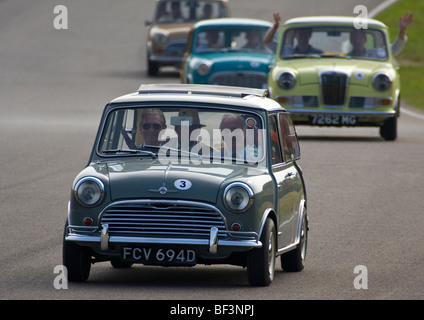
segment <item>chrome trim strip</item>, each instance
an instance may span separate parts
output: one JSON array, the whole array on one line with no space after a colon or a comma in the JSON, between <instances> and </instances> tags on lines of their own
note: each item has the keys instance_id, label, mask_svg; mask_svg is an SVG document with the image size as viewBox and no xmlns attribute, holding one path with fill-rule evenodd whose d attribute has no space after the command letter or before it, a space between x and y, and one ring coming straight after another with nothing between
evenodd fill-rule
<instances>
[{"instance_id":1,"label":"chrome trim strip","mask_svg":"<svg viewBox=\"0 0 424 320\"><path fill-rule=\"evenodd\" d=\"M177 64L182 62L183 58L184 57L170 57L162 56L152 55L150 56L150 60L151 62L166 63L173 63Z\"/></svg>"},{"instance_id":2,"label":"chrome trim strip","mask_svg":"<svg viewBox=\"0 0 424 320\"><path fill-rule=\"evenodd\" d=\"M340 115L344 116L343 115L363 117L392 117L396 115L396 110L384 111L353 111L335 110L337 111L331 110L322 110L300 109L290 109L286 107L286 110L290 113L294 115L314 115L319 114Z\"/></svg>"},{"instance_id":3,"label":"chrome trim strip","mask_svg":"<svg viewBox=\"0 0 424 320\"><path fill-rule=\"evenodd\" d=\"M278 249L277 254L278 255L279 255L286 252L290 251L295 248L298 244L299 243L295 243L291 244L285 247Z\"/></svg>"}]
</instances>

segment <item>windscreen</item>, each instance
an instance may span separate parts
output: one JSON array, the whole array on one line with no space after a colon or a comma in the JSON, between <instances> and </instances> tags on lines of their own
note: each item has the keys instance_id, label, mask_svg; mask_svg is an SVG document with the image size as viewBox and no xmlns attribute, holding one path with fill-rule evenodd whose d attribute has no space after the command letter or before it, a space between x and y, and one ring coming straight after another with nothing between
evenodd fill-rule
<instances>
[{"instance_id":1,"label":"windscreen","mask_svg":"<svg viewBox=\"0 0 424 320\"><path fill-rule=\"evenodd\" d=\"M115 109L108 114L98 146L98 154L102 156L138 156L142 155L158 157L161 162L166 163L180 160L184 156L190 163L231 161L236 160L241 163L256 164L264 159L265 152L264 143L265 134L263 120L259 114L209 108L154 106L156 107L123 108Z\"/></svg>"},{"instance_id":2,"label":"windscreen","mask_svg":"<svg viewBox=\"0 0 424 320\"><path fill-rule=\"evenodd\" d=\"M283 35L282 43L279 54L280 58L285 59L289 59L309 57L333 57L359 59L380 60L384 61L388 59L388 50L385 35L381 30L373 29L358 29L347 27L332 27L312 27L292 28L285 31Z\"/></svg>"},{"instance_id":3,"label":"windscreen","mask_svg":"<svg viewBox=\"0 0 424 320\"><path fill-rule=\"evenodd\" d=\"M269 29L266 27L256 27L252 26L248 27L244 26L239 28L229 27L202 29L197 32L194 44L194 51L198 53L216 51L232 51L263 52L272 53L272 51L263 41L265 33Z\"/></svg>"}]
</instances>

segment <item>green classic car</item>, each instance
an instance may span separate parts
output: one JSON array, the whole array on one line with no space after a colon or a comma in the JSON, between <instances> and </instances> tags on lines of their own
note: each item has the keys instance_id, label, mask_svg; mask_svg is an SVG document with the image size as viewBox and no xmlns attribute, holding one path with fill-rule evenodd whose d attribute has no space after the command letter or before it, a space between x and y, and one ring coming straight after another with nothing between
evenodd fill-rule
<instances>
[{"instance_id":1,"label":"green classic car","mask_svg":"<svg viewBox=\"0 0 424 320\"><path fill-rule=\"evenodd\" d=\"M88 165L75 177L69 203L63 243L63 264L67 267L68 281L83 281L88 280L92 263L108 261L116 268L130 267L134 263L165 266L193 266L197 264L231 264L247 267L248 279L252 285L269 285L273 279L276 257L281 256L282 269L289 271L303 270L306 252L308 224L306 194L302 172L296 161L301 157L295 129L289 113L274 101L266 97L266 90L221 86L172 84L141 85L137 92L115 99L106 105Z\"/></svg>"},{"instance_id":2,"label":"green classic car","mask_svg":"<svg viewBox=\"0 0 424 320\"><path fill-rule=\"evenodd\" d=\"M206 20L196 23L189 35L189 39L180 74L182 83L222 85L256 88L266 88L269 71L274 62L274 51L264 43L263 38L268 29L272 27L272 23L263 20L242 18L223 18Z\"/></svg>"},{"instance_id":3,"label":"green classic car","mask_svg":"<svg viewBox=\"0 0 424 320\"><path fill-rule=\"evenodd\" d=\"M399 115L400 99L400 81L390 44L387 27L382 23L373 19L362 19L360 26L355 17L305 17L291 19L285 22L282 28L276 56L276 62L270 73L268 84L272 97L291 113L296 124L324 126L369 126L380 127L380 135L386 140L395 140L397 136L397 119Z\"/></svg>"}]
</instances>

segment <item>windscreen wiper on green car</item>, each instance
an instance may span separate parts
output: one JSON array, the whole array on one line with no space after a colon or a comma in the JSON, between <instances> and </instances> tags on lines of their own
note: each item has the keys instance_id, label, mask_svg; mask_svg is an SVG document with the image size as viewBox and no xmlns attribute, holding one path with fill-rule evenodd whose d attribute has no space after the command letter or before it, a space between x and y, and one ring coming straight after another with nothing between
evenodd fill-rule
<instances>
[{"instance_id":1,"label":"windscreen wiper on green car","mask_svg":"<svg viewBox=\"0 0 424 320\"><path fill-rule=\"evenodd\" d=\"M120 149L114 149L100 151L103 153L106 154L127 153L134 154L143 154L151 156L155 158L157 157L157 154L153 152L145 150L135 149L124 149L118 148Z\"/></svg>"}]
</instances>

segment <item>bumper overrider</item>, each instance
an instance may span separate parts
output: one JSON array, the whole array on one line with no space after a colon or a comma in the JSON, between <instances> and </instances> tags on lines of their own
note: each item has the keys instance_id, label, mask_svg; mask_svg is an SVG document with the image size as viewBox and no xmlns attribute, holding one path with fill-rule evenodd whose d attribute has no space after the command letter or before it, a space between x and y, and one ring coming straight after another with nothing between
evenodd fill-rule
<instances>
[{"instance_id":1,"label":"bumper overrider","mask_svg":"<svg viewBox=\"0 0 424 320\"><path fill-rule=\"evenodd\" d=\"M225 255L234 251L244 251L254 248L263 247L257 232L249 231L229 231L224 215L217 208L211 205L197 202L178 200L174 201L158 200L134 200L132 201L121 201L110 204L99 214L98 225L90 227L78 225L68 225L65 240L73 242L79 245L90 247L99 254L112 255L118 255L122 253L122 249L129 246L134 247L140 246L147 247L173 247L196 248L195 252L208 258L216 256L220 247L220 253Z\"/></svg>"}]
</instances>

